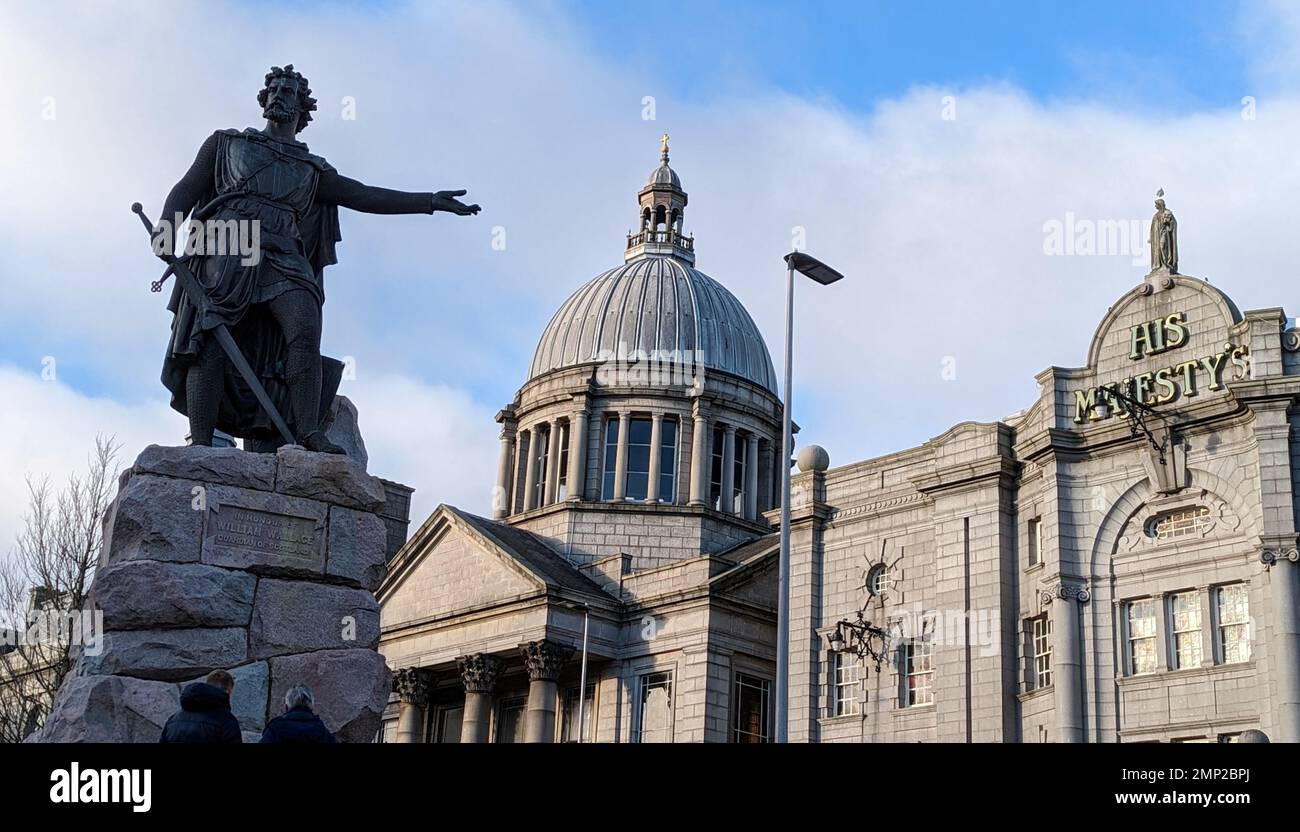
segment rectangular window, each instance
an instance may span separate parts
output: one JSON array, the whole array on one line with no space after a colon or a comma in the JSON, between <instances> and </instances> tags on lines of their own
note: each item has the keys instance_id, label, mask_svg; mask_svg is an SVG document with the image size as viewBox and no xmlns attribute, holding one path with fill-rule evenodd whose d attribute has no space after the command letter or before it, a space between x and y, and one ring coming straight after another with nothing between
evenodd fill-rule
<instances>
[{"instance_id":1,"label":"rectangular window","mask_svg":"<svg viewBox=\"0 0 1300 832\"><path fill-rule=\"evenodd\" d=\"M855 715L860 713L860 691L861 667L855 655L843 652L832 653L833 682L832 715L837 716Z\"/></svg>"},{"instance_id":2,"label":"rectangular window","mask_svg":"<svg viewBox=\"0 0 1300 832\"><path fill-rule=\"evenodd\" d=\"M771 682L766 679L738 672L735 677L733 700L733 743L765 743L770 741L770 716Z\"/></svg>"},{"instance_id":3,"label":"rectangular window","mask_svg":"<svg viewBox=\"0 0 1300 832\"><path fill-rule=\"evenodd\" d=\"M540 427L533 432L538 446L534 455L535 465L535 476L533 505L539 507L544 505L544 497L548 463L550 432L549 427Z\"/></svg>"},{"instance_id":4,"label":"rectangular window","mask_svg":"<svg viewBox=\"0 0 1300 832\"><path fill-rule=\"evenodd\" d=\"M638 679L638 704L636 741L643 743L672 743L673 726L672 671L642 674Z\"/></svg>"},{"instance_id":5,"label":"rectangular window","mask_svg":"<svg viewBox=\"0 0 1300 832\"><path fill-rule=\"evenodd\" d=\"M1158 667L1157 642L1157 620L1154 600L1149 598L1129 602L1127 610L1128 671L1130 675L1135 675L1155 672Z\"/></svg>"},{"instance_id":6,"label":"rectangular window","mask_svg":"<svg viewBox=\"0 0 1300 832\"><path fill-rule=\"evenodd\" d=\"M1249 630L1249 604L1246 584L1236 584L1217 588L1217 617L1220 658L1223 663L1233 663L1249 661L1251 654Z\"/></svg>"},{"instance_id":7,"label":"rectangular window","mask_svg":"<svg viewBox=\"0 0 1300 832\"><path fill-rule=\"evenodd\" d=\"M523 732L523 721L526 699L521 697L516 697L503 700L500 705L498 711L497 727L495 743L522 743L524 739Z\"/></svg>"},{"instance_id":8,"label":"rectangular window","mask_svg":"<svg viewBox=\"0 0 1300 832\"><path fill-rule=\"evenodd\" d=\"M674 503L676 498L675 490L676 480L676 472L675 467L677 455L677 421L672 419L664 419L661 430L660 470L659 479L658 498L660 502L669 503Z\"/></svg>"},{"instance_id":9,"label":"rectangular window","mask_svg":"<svg viewBox=\"0 0 1300 832\"><path fill-rule=\"evenodd\" d=\"M1033 689L1040 689L1052 685L1052 622L1050 616L1044 615L1032 619L1033 673L1032 677Z\"/></svg>"},{"instance_id":10,"label":"rectangular window","mask_svg":"<svg viewBox=\"0 0 1300 832\"><path fill-rule=\"evenodd\" d=\"M741 435L737 434L734 438L735 443L733 473L733 504L734 512L738 515L744 515L744 486L746 479L747 451L748 443L742 439Z\"/></svg>"},{"instance_id":11,"label":"rectangular window","mask_svg":"<svg viewBox=\"0 0 1300 832\"><path fill-rule=\"evenodd\" d=\"M463 713L463 707L440 709L438 716L437 743L451 744L460 743Z\"/></svg>"},{"instance_id":12,"label":"rectangular window","mask_svg":"<svg viewBox=\"0 0 1300 832\"><path fill-rule=\"evenodd\" d=\"M602 500L612 500L614 495L614 485L616 470L619 422L618 417L614 416L606 419L602 489Z\"/></svg>"},{"instance_id":13,"label":"rectangular window","mask_svg":"<svg viewBox=\"0 0 1300 832\"><path fill-rule=\"evenodd\" d=\"M556 501L564 501L567 496L567 481L570 453L569 445L571 432L569 423L563 423L560 427L558 471L556 497Z\"/></svg>"},{"instance_id":14,"label":"rectangular window","mask_svg":"<svg viewBox=\"0 0 1300 832\"><path fill-rule=\"evenodd\" d=\"M648 478L651 447L652 421L647 418L632 418L629 423L629 436L627 448L627 476L625 490L625 499L632 501L644 501L648 493Z\"/></svg>"},{"instance_id":15,"label":"rectangular window","mask_svg":"<svg viewBox=\"0 0 1300 832\"><path fill-rule=\"evenodd\" d=\"M1172 634L1174 669L1185 669L1201 667L1202 662L1202 626L1200 593L1195 591L1171 594L1169 612L1170 630Z\"/></svg>"},{"instance_id":16,"label":"rectangular window","mask_svg":"<svg viewBox=\"0 0 1300 832\"><path fill-rule=\"evenodd\" d=\"M1028 558L1028 566L1033 566L1037 565L1041 562L1042 552L1042 525L1041 518L1033 518L1028 521L1027 536Z\"/></svg>"},{"instance_id":17,"label":"rectangular window","mask_svg":"<svg viewBox=\"0 0 1300 832\"><path fill-rule=\"evenodd\" d=\"M723 428L719 426L713 429L711 455L709 504L716 510L720 509L721 501L724 434Z\"/></svg>"},{"instance_id":18,"label":"rectangular window","mask_svg":"<svg viewBox=\"0 0 1300 832\"><path fill-rule=\"evenodd\" d=\"M911 707L933 703L933 643L927 639L915 639L906 643L902 649L904 677L904 707Z\"/></svg>"},{"instance_id":19,"label":"rectangular window","mask_svg":"<svg viewBox=\"0 0 1300 832\"><path fill-rule=\"evenodd\" d=\"M576 742L579 723L578 700L578 687L574 686L565 691L560 741L565 743ZM588 685L582 703L583 710L582 723L582 743L591 742L594 735L594 709L595 685Z\"/></svg>"}]
</instances>

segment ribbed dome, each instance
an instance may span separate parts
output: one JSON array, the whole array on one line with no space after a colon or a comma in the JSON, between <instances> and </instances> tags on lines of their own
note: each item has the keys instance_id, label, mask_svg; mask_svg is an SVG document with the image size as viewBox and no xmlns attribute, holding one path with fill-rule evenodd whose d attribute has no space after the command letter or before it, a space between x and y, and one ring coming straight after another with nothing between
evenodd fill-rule
<instances>
[{"instance_id":1,"label":"ribbed dome","mask_svg":"<svg viewBox=\"0 0 1300 832\"><path fill-rule=\"evenodd\" d=\"M647 179L646 186L664 185L681 190L681 182L676 172L664 161L659 167L652 171Z\"/></svg>"},{"instance_id":2,"label":"ribbed dome","mask_svg":"<svg viewBox=\"0 0 1300 832\"><path fill-rule=\"evenodd\" d=\"M776 379L771 359L761 334L742 304L718 282L674 257L641 257L597 276L576 292L559 309L542 334L529 372L529 380L557 369L598 362L608 356L642 351L648 354L701 350L704 367L731 373L776 393Z\"/></svg>"}]
</instances>

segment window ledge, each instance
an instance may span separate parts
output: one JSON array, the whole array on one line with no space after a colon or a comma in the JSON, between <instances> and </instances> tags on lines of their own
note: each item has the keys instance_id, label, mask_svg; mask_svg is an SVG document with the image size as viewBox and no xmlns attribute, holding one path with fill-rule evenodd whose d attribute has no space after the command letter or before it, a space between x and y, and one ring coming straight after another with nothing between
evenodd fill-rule
<instances>
[{"instance_id":1,"label":"window ledge","mask_svg":"<svg viewBox=\"0 0 1300 832\"><path fill-rule=\"evenodd\" d=\"M1045 564L1041 559L1038 563L1024 567L1023 572L1027 574L1035 573L1043 570Z\"/></svg>"},{"instance_id":2,"label":"window ledge","mask_svg":"<svg viewBox=\"0 0 1300 832\"><path fill-rule=\"evenodd\" d=\"M865 712L858 712L860 713L822 717L818 719L818 724L832 726L860 721L866 719Z\"/></svg>"},{"instance_id":3,"label":"window ledge","mask_svg":"<svg viewBox=\"0 0 1300 832\"><path fill-rule=\"evenodd\" d=\"M1045 686L1026 691L1018 694L1017 698L1022 703L1046 696L1050 692L1054 691L1054 685L1050 684Z\"/></svg>"},{"instance_id":4,"label":"window ledge","mask_svg":"<svg viewBox=\"0 0 1300 832\"><path fill-rule=\"evenodd\" d=\"M895 717L902 718L913 715L932 713L936 710L936 705L934 701L926 704L895 708L892 712Z\"/></svg>"},{"instance_id":5,"label":"window ledge","mask_svg":"<svg viewBox=\"0 0 1300 832\"><path fill-rule=\"evenodd\" d=\"M1194 668L1167 670L1169 669L1135 675L1128 675L1117 677L1117 682L1120 686L1141 685L1148 682L1164 682L1176 678L1189 678L1197 676L1213 676L1240 671L1253 672L1255 668L1255 659L1243 662L1221 663Z\"/></svg>"}]
</instances>

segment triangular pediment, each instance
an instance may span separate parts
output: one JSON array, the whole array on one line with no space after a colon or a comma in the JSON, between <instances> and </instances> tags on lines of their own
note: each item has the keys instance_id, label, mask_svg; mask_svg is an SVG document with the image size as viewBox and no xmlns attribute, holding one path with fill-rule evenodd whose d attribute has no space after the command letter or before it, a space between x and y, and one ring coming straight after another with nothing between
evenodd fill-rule
<instances>
[{"instance_id":1,"label":"triangular pediment","mask_svg":"<svg viewBox=\"0 0 1300 832\"><path fill-rule=\"evenodd\" d=\"M513 557L452 508L441 505L395 557L387 577L377 593L385 623L420 620L506 603L547 592L547 582Z\"/></svg>"}]
</instances>

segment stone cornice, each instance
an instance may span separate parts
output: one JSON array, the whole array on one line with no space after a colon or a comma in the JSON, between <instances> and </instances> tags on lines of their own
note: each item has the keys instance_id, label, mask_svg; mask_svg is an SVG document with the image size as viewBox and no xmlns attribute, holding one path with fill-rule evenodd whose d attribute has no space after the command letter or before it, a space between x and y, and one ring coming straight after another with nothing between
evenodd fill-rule
<instances>
[{"instance_id":1,"label":"stone cornice","mask_svg":"<svg viewBox=\"0 0 1300 832\"><path fill-rule=\"evenodd\" d=\"M960 464L946 467L927 474L915 477L910 480L920 493L928 495L945 490L977 486L991 479L1002 480L1003 487L1013 485L1022 464L1010 457L999 455L970 463Z\"/></svg>"},{"instance_id":2,"label":"stone cornice","mask_svg":"<svg viewBox=\"0 0 1300 832\"><path fill-rule=\"evenodd\" d=\"M912 491L881 500L847 508L830 510L827 519L827 524L834 524L838 522L866 516L876 516L911 509L915 504L929 502L930 498L925 494L919 491Z\"/></svg>"}]
</instances>

